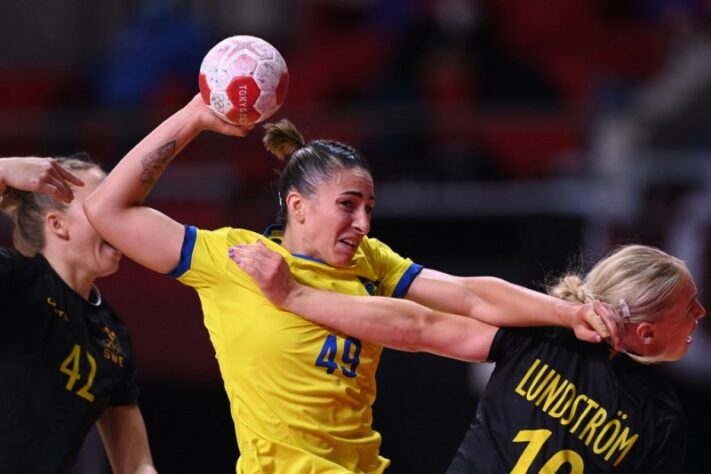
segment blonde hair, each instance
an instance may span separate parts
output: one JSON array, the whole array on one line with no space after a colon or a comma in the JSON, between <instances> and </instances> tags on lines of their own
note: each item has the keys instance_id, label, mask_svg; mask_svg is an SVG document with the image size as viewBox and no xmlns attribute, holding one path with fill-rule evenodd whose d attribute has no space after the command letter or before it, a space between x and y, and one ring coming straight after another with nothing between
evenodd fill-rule
<instances>
[{"instance_id":1,"label":"blonde hair","mask_svg":"<svg viewBox=\"0 0 711 474\"><path fill-rule=\"evenodd\" d=\"M632 324L657 321L674 303L675 293L681 283L690 276L690 272L682 260L668 254L657 248L643 245L626 245L618 248L601 260L583 277L579 273L569 272L548 288L548 293L564 300L584 303L596 300L611 304L625 314L622 324ZM656 362L654 358L629 354L636 360L647 363Z\"/></svg>"},{"instance_id":2,"label":"blonde hair","mask_svg":"<svg viewBox=\"0 0 711 474\"><path fill-rule=\"evenodd\" d=\"M0 201L0 210L10 216L13 221L13 244L21 252L26 255L33 255L43 250L46 243L44 231L44 217L48 212L55 211L64 212L67 208L67 204L45 193L22 191L7 186ZM54 159L66 169L73 172L100 168L97 164L91 161L89 155L85 153L80 153L65 157L59 157Z\"/></svg>"}]
</instances>

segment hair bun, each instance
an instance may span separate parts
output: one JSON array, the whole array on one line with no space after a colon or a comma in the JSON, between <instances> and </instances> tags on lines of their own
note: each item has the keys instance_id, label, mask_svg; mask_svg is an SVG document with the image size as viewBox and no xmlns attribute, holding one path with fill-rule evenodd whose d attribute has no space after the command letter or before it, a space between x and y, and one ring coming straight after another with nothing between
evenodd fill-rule
<instances>
[{"instance_id":1,"label":"hair bun","mask_svg":"<svg viewBox=\"0 0 711 474\"><path fill-rule=\"evenodd\" d=\"M561 278L549 291L550 294L567 301L575 301L583 303L591 300L589 293L584 284L580 276L575 274L568 274Z\"/></svg>"},{"instance_id":2,"label":"hair bun","mask_svg":"<svg viewBox=\"0 0 711 474\"><path fill-rule=\"evenodd\" d=\"M263 141L266 149L280 160L284 161L288 160L294 152L305 145L304 138L292 123L288 119L283 119L276 123L268 123L264 125L266 132Z\"/></svg>"}]
</instances>

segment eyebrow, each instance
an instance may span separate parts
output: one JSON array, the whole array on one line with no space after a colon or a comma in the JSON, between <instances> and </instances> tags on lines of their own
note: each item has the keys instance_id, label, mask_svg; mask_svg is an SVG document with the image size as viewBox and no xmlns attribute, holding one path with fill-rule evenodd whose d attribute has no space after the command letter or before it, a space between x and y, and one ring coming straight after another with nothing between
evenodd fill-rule
<instances>
[{"instance_id":1,"label":"eyebrow","mask_svg":"<svg viewBox=\"0 0 711 474\"><path fill-rule=\"evenodd\" d=\"M351 195L356 196L362 198L364 198L364 194L358 191L345 191L340 194L341 195ZM375 195L371 195L369 199L370 200L375 200Z\"/></svg>"}]
</instances>

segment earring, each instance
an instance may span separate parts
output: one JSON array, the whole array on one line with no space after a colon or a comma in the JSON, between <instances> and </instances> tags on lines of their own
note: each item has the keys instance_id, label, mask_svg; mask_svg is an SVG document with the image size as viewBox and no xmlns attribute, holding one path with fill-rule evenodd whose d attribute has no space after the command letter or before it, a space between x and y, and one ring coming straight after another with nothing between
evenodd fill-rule
<instances>
[{"instance_id":1,"label":"earring","mask_svg":"<svg viewBox=\"0 0 711 474\"><path fill-rule=\"evenodd\" d=\"M652 341L652 337L650 336L645 336L643 339L643 344L646 345L651 345Z\"/></svg>"}]
</instances>

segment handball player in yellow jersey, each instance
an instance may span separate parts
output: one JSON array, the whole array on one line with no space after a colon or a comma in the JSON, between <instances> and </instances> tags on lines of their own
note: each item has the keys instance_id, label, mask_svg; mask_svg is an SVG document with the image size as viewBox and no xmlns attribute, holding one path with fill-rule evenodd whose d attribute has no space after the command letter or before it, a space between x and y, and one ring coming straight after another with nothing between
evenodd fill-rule
<instances>
[{"instance_id":1,"label":"handball player in yellow jersey","mask_svg":"<svg viewBox=\"0 0 711 474\"><path fill-rule=\"evenodd\" d=\"M648 364L675 361L685 356L692 342L692 333L706 313L689 270L682 261L656 248L640 245L621 246L594 265L585 276L571 271L549 288L550 294L562 299L585 302L596 298L618 306L617 353L604 345L586 343L574 338L569 329L554 327L503 329L473 319L436 311L411 302L375 297L355 297L321 291L296 283L280 256L260 243L230 249L230 255L241 268L251 275L274 304L321 324L383 346L406 351L423 351L471 362L495 361L496 367L478 403L477 414L446 473L469 474L552 472L683 473L687 439L687 418L672 385Z\"/></svg>"},{"instance_id":2,"label":"handball player in yellow jersey","mask_svg":"<svg viewBox=\"0 0 711 474\"><path fill-rule=\"evenodd\" d=\"M123 158L85 204L87 216L101 236L134 261L158 272L169 274L197 291L231 408L240 454L236 472L323 473L382 473L390 462L379 454L380 436L372 427L372 405L376 394L375 375L382 347L308 321L272 305L252 279L229 259L228 248L260 241L285 258L297 281L313 287L350 295L403 297L433 308L466 316L485 315L499 321L514 313L523 325L543 324L575 327L579 337L598 342L599 336L584 324L584 316L594 305L570 303L495 279L459 278L421 267L368 235L376 196L368 163L355 149L338 142L318 139L307 143L288 121L268 125L264 141L268 150L287 162L280 179L280 227L271 227L263 234L240 228L205 230L180 223L142 203L172 160L202 131L209 130L232 136L244 136L250 130L221 121L198 96L162 123Z\"/></svg>"}]
</instances>

